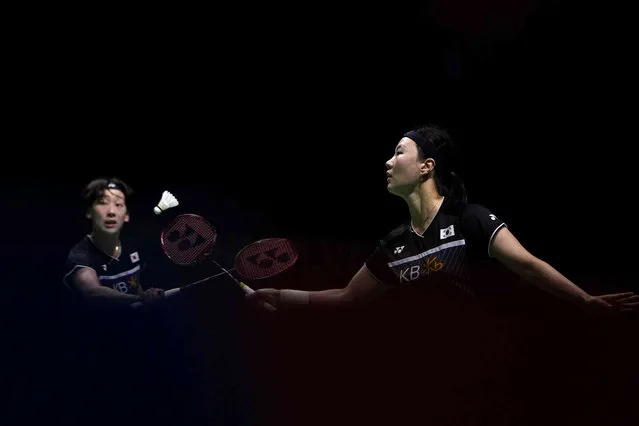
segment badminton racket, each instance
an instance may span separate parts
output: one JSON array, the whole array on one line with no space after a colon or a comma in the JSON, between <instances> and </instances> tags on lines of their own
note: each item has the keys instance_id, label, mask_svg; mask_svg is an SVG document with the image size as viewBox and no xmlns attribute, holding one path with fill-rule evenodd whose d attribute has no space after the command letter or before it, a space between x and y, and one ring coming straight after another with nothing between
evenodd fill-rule
<instances>
[{"instance_id":1,"label":"badminton racket","mask_svg":"<svg viewBox=\"0 0 639 426\"><path fill-rule=\"evenodd\" d=\"M165 297L177 294L187 288L223 274L229 276L248 295L255 291L245 283L239 280L215 260L211 254L217 239L217 230L201 216L193 214L183 214L176 217L161 233L161 245L166 256L174 263L181 266L192 265L208 261L212 262L224 272L197 281L188 285L168 290L164 293ZM242 280L260 280L278 275L294 265L299 255L290 241L283 238L268 238L251 243L240 250L235 257L235 269ZM266 307L270 310L275 310L273 306L265 302ZM142 302L135 302L134 307L140 306Z\"/></svg>"}]
</instances>

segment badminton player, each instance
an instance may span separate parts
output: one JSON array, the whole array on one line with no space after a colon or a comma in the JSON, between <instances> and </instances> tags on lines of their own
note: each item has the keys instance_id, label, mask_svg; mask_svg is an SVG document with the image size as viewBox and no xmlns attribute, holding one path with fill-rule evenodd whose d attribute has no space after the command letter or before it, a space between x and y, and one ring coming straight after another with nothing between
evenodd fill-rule
<instances>
[{"instance_id":1,"label":"badminton player","mask_svg":"<svg viewBox=\"0 0 639 426\"><path fill-rule=\"evenodd\" d=\"M78 380L72 412L84 421L97 413L105 423L144 423L155 424L163 420L175 424L206 415L205 390L200 384L201 366L191 353L189 337L185 334L191 320L181 303L161 304L163 290L156 288L143 289L140 280L140 272L144 258L131 237L121 239L122 226L130 220L127 203L132 193L131 186L117 178L91 180L84 189L85 215L91 220L92 230L69 251L64 282L87 300L95 303L83 304L78 312L72 313L74 333L79 337L70 342L76 360L73 366L76 375L69 374L69 380ZM127 305L138 301L157 307L152 310L130 310ZM171 405L160 410L148 410L159 398L170 400Z\"/></svg>"},{"instance_id":2,"label":"badminton player","mask_svg":"<svg viewBox=\"0 0 639 426\"><path fill-rule=\"evenodd\" d=\"M248 298L266 301L278 307L299 306L333 307L367 300L388 290L415 286L461 294L472 298L486 289L490 281L479 279L477 274L486 263L496 262L541 289L592 312L610 312L631 311L639 306L639 296L631 292L601 295L591 295L576 285L546 262L533 255L524 248L502 220L482 205L468 203L463 181L453 171L454 145L447 131L436 126L425 126L410 131L401 137L391 158L386 162L388 191L406 201L410 219L393 230L384 237L345 287L318 291L306 291L291 289L260 288Z\"/></svg>"},{"instance_id":3,"label":"badminton player","mask_svg":"<svg viewBox=\"0 0 639 426\"><path fill-rule=\"evenodd\" d=\"M127 200L132 192L130 186L120 179L114 178L108 179L100 178L92 181L84 188L83 195L85 206L85 214L92 224L92 231L83 238L70 250L67 260L67 271L63 279L66 285L92 300L110 302L114 304L129 304L139 301L150 303L163 297L163 291L154 287L144 290L140 282L140 272L142 261L140 254L135 247L123 244L120 238L122 227L129 219Z\"/></svg>"}]
</instances>

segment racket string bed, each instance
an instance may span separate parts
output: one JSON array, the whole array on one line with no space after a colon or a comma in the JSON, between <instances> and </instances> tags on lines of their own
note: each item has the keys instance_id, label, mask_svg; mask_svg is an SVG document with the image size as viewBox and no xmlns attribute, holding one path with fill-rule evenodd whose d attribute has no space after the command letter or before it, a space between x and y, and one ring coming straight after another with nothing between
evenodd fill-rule
<instances>
[{"instance_id":1,"label":"racket string bed","mask_svg":"<svg viewBox=\"0 0 639 426\"><path fill-rule=\"evenodd\" d=\"M243 280L258 280L272 277L281 273L288 269L296 263L298 254L290 240L282 238L267 238L249 244L241 249L235 257L234 268L227 269L220 265L212 256L212 250L217 240L217 230L200 215L190 214L183 214L178 216L162 231L160 240L162 249L167 257L174 263L181 266L192 265L212 261L222 272L177 288L169 289L164 293L165 297L178 294L186 288L203 283L213 278L227 274L247 294L255 293L253 289L244 283ZM273 306L264 301L265 307L270 310L276 310ZM236 271L240 279L231 274L231 269ZM143 302L137 302L131 305L135 307L141 306Z\"/></svg>"}]
</instances>

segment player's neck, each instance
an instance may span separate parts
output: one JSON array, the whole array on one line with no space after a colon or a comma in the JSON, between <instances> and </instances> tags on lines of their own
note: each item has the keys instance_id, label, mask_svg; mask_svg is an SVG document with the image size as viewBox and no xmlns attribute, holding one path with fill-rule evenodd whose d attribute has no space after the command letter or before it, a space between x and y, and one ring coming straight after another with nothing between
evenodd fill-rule
<instances>
[{"instance_id":1,"label":"player's neck","mask_svg":"<svg viewBox=\"0 0 639 426\"><path fill-rule=\"evenodd\" d=\"M431 179L421 185L412 193L406 199L409 209L412 227L417 233L422 234L428 227L439 210L443 202L444 197L438 192Z\"/></svg>"},{"instance_id":2,"label":"player's neck","mask_svg":"<svg viewBox=\"0 0 639 426\"><path fill-rule=\"evenodd\" d=\"M94 230L90 235L90 237L96 247L103 252L109 256L118 257L119 253L121 249L120 246L119 234L105 234Z\"/></svg>"}]
</instances>

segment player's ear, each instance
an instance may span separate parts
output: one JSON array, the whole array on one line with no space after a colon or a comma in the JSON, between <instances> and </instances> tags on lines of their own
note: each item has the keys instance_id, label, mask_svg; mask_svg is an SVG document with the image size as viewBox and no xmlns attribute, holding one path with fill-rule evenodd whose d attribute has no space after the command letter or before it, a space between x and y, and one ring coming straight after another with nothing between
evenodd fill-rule
<instances>
[{"instance_id":1,"label":"player's ear","mask_svg":"<svg viewBox=\"0 0 639 426\"><path fill-rule=\"evenodd\" d=\"M127 213L124 218L124 222L129 222L129 214Z\"/></svg>"},{"instance_id":2,"label":"player's ear","mask_svg":"<svg viewBox=\"0 0 639 426\"><path fill-rule=\"evenodd\" d=\"M90 208L87 208L85 212L85 216L87 219L91 219L92 217L92 212Z\"/></svg>"},{"instance_id":3,"label":"player's ear","mask_svg":"<svg viewBox=\"0 0 639 426\"><path fill-rule=\"evenodd\" d=\"M435 160L429 157L420 164L420 174L422 178L424 178L435 169Z\"/></svg>"}]
</instances>

